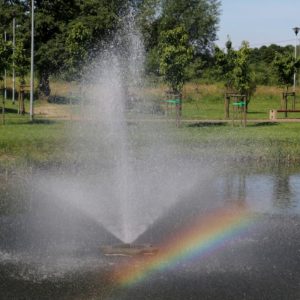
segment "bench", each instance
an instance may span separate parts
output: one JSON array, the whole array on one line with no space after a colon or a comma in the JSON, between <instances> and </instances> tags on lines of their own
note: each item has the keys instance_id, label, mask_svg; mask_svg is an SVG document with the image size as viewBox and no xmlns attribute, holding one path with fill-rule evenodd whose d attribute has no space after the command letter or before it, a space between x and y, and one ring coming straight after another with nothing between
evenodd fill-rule
<instances>
[{"instance_id":1,"label":"bench","mask_svg":"<svg viewBox=\"0 0 300 300\"><path fill-rule=\"evenodd\" d=\"M300 110L284 109L272 109L271 111L270 109L269 115L269 119L272 120L276 120L277 118L277 113L285 113L285 117L287 117L287 113L300 113Z\"/></svg>"}]
</instances>

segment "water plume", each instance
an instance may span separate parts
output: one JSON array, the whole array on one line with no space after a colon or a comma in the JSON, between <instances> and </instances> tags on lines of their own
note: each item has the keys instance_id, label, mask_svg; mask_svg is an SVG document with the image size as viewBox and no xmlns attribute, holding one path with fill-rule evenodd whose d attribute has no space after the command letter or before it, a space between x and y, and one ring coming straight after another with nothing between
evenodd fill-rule
<instances>
[{"instance_id":1,"label":"water plume","mask_svg":"<svg viewBox=\"0 0 300 300\"><path fill-rule=\"evenodd\" d=\"M187 191L194 185L198 178L192 165L180 160L169 151L164 125L137 121L135 113L135 102L141 102L145 99L131 99L137 97L131 94L143 87L143 77L144 51L141 35L137 29L134 20L134 12L130 10L111 43L104 46L100 54L90 65L89 72L85 75L82 83L85 101L82 107L81 120L75 124L71 133L73 141L71 151L76 154L78 174L72 175L65 173L61 176L48 175L39 180L39 184L48 198L55 202L66 210L68 206L73 208L102 225L116 237L125 242L133 242L141 234ZM127 121L129 113L131 117L131 122ZM145 114L141 113L140 118L145 118Z\"/></svg>"}]
</instances>

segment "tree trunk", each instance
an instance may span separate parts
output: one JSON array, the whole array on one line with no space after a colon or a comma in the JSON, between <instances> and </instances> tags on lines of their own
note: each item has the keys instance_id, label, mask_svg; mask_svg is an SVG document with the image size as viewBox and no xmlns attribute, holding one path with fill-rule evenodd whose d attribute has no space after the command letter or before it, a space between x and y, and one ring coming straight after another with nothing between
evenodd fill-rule
<instances>
[{"instance_id":1,"label":"tree trunk","mask_svg":"<svg viewBox=\"0 0 300 300\"><path fill-rule=\"evenodd\" d=\"M39 96L43 98L46 97L46 98L49 97L51 92L49 80L49 73L45 71L44 70L41 74L39 82Z\"/></svg>"}]
</instances>

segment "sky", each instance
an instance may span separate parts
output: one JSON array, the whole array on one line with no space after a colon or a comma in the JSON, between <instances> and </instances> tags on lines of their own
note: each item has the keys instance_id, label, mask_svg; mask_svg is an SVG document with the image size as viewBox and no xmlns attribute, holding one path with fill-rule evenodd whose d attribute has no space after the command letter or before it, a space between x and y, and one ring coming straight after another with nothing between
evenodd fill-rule
<instances>
[{"instance_id":1,"label":"sky","mask_svg":"<svg viewBox=\"0 0 300 300\"><path fill-rule=\"evenodd\" d=\"M298 34L298 38L296 41L296 36L292 28L296 27L300 27L300 0L221 0L221 11L217 45L224 49L228 34L234 47L238 48L243 40L249 41L251 47L260 47L264 45L276 44L284 46L288 44L295 45L297 40L299 43L300 33Z\"/></svg>"}]
</instances>

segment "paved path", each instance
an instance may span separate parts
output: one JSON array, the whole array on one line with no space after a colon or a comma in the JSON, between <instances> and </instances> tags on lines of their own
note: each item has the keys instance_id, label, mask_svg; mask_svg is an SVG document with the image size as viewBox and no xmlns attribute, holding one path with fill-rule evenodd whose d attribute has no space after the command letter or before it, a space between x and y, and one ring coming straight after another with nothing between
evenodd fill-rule
<instances>
[{"instance_id":1,"label":"paved path","mask_svg":"<svg viewBox=\"0 0 300 300\"><path fill-rule=\"evenodd\" d=\"M292 118L294 119L285 118L287 119L280 119L282 118L274 120L264 119L249 119L248 118L247 123L283 123L296 122L300 122L300 118L298 119ZM232 120L207 120L203 119L191 120L183 119L182 122L185 123L210 123L212 124L217 123L215 124L222 123L232 123ZM240 122L236 120L235 123L236 123Z\"/></svg>"}]
</instances>

